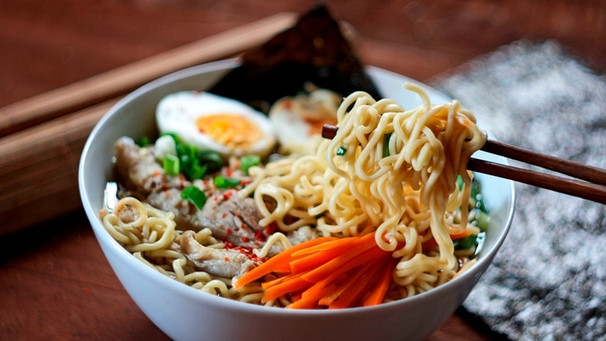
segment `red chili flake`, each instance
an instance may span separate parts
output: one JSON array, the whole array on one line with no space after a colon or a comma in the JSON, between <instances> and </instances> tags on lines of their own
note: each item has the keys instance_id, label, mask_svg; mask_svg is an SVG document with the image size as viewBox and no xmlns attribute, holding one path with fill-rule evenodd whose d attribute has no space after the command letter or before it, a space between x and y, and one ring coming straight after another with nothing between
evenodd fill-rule
<instances>
[{"instance_id":1,"label":"red chili flake","mask_svg":"<svg viewBox=\"0 0 606 341\"><path fill-rule=\"evenodd\" d=\"M253 261L258 262L263 262L267 259L265 258L260 258L254 254L253 249L249 247L237 246L230 248L232 250L236 250L242 254L246 256Z\"/></svg>"},{"instance_id":2,"label":"red chili flake","mask_svg":"<svg viewBox=\"0 0 606 341\"><path fill-rule=\"evenodd\" d=\"M268 236L274 233L278 230L278 226L276 222L272 222L267 226L265 228L265 232L266 236Z\"/></svg>"},{"instance_id":3,"label":"red chili flake","mask_svg":"<svg viewBox=\"0 0 606 341\"><path fill-rule=\"evenodd\" d=\"M226 231L226 235L228 236L232 234L232 230L228 228Z\"/></svg>"},{"instance_id":4,"label":"red chili flake","mask_svg":"<svg viewBox=\"0 0 606 341\"><path fill-rule=\"evenodd\" d=\"M229 257L226 256L224 259L226 262L229 262Z\"/></svg>"},{"instance_id":5,"label":"red chili flake","mask_svg":"<svg viewBox=\"0 0 606 341\"><path fill-rule=\"evenodd\" d=\"M247 237L241 237L241 241L245 243L249 242L251 240Z\"/></svg>"},{"instance_id":6,"label":"red chili flake","mask_svg":"<svg viewBox=\"0 0 606 341\"><path fill-rule=\"evenodd\" d=\"M226 249L230 249L234 248L234 244L228 241L226 241L225 240L224 245Z\"/></svg>"},{"instance_id":7,"label":"red chili flake","mask_svg":"<svg viewBox=\"0 0 606 341\"><path fill-rule=\"evenodd\" d=\"M254 233L255 239L260 242L264 242L266 240L266 236L264 235L262 230L256 230Z\"/></svg>"},{"instance_id":8,"label":"red chili flake","mask_svg":"<svg viewBox=\"0 0 606 341\"><path fill-rule=\"evenodd\" d=\"M227 216L227 214L225 211L222 215L222 217L224 220Z\"/></svg>"},{"instance_id":9,"label":"red chili flake","mask_svg":"<svg viewBox=\"0 0 606 341\"><path fill-rule=\"evenodd\" d=\"M224 200L228 200L231 196L234 193L232 192L234 191L230 190L223 193L223 198Z\"/></svg>"}]
</instances>

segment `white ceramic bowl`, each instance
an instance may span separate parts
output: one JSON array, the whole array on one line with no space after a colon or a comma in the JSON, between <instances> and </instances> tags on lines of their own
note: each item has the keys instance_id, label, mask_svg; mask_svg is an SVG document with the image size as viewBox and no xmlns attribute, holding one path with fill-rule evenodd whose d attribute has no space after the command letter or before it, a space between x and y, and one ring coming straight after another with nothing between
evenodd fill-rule
<instances>
[{"instance_id":1,"label":"white ceramic bowl","mask_svg":"<svg viewBox=\"0 0 606 341\"><path fill-rule=\"evenodd\" d=\"M102 204L105 185L112 172L113 143L118 138L125 135L137 138L155 132L154 112L157 103L164 95L180 90L193 89L204 90L228 71L238 65L236 60L231 59L197 66L168 75L152 82L131 93L113 107L96 125L87 141L82 154L79 167L79 186L82 203L100 245L109 263L126 290L142 310L162 331L175 340L305 340L421 340L440 326L464 300L487 268L504 240L512 220L514 203L513 185L510 181L478 174L491 215L492 223L476 265L459 277L435 289L408 299L372 307L346 309L333 311L323 310L290 310L252 305L206 294L162 275L137 260L107 233L98 217ZM394 99L407 108L419 105L418 97L403 89L404 82L414 82L424 87L435 103L447 102L449 98L422 84L403 76L374 67L368 67L368 72L384 96ZM506 161L477 152L476 156L503 163Z\"/></svg>"}]
</instances>

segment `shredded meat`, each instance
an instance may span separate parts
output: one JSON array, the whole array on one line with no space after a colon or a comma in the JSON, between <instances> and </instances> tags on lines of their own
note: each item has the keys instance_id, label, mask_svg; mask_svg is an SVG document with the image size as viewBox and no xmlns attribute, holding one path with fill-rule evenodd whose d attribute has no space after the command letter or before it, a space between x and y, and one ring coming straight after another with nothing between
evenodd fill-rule
<instances>
[{"instance_id":1,"label":"shredded meat","mask_svg":"<svg viewBox=\"0 0 606 341\"><path fill-rule=\"evenodd\" d=\"M244 273L249 271L255 267L255 263L246 256L238 251L234 250L217 249L203 246L195 238L195 232L190 230L183 233L179 238L179 243L182 253L198 268L203 271L207 272L212 275L225 278L238 278Z\"/></svg>"},{"instance_id":2,"label":"shredded meat","mask_svg":"<svg viewBox=\"0 0 606 341\"><path fill-rule=\"evenodd\" d=\"M132 191L146 195L147 194L156 191L160 191L169 188L182 188L187 184L182 177L166 174L161 164L157 162L154 155L152 146L146 147L139 147L131 137L121 137L116 141L114 145L116 152L116 165L118 173L125 182L125 187Z\"/></svg>"},{"instance_id":3,"label":"shredded meat","mask_svg":"<svg viewBox=\"0 0 606 341\"><path fill-rule=\"evenodd\" d=\"M204 228L209 228L217 239L228 242L236 246L251 247L262 247L265 237L262 227L258 223L262 217L253 199L240 197L235 190L217 194L210 196L202 210L198 210L180 197L180 189L172 189L162 192L152 192L146 200L153 206L165 211L173 212L179 230L189 230L198 231Z\"/></svg>"}]
</instances>

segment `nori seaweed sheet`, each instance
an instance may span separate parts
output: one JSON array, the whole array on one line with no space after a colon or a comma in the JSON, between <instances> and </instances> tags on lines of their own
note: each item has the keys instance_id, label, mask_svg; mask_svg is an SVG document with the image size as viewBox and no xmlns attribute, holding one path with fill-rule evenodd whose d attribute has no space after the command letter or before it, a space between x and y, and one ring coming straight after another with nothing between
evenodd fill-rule
<instances>
[{"instance_id":1,"label":"nori seaweed sheet","mask_svg":"<svg viewBox=\"0 0 606 341\"><path fill-rule=\"evenodd\" d=\"M294 26L276 35L261 46L245 51L241 57L241 64L229 72L207 91L212 93L242 101L266 113L270 105L284 96L292 96L304 91L304 84L308 82L318 87L332 90L344 96L359 90L365 91L376 98L380 98L379 92L372 80L366 73L363 65L349 41L342 33L339 23L332 17L325 4L319 3L301 15Z\"/></svg>"}]
</instances>

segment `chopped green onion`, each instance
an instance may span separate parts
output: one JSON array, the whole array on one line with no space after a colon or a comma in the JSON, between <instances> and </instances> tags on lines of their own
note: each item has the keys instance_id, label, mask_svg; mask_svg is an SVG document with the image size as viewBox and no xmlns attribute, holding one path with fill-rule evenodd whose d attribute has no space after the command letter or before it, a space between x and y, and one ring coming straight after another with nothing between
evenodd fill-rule
<instances>
[{"instance_id":1,"label":"chopped green onion","mask_svg":"<svg viewBox=\"0 0 606 341\"><path fill-rule=\"evenodd\" d=\"M477 236L472 234L466 237L458 239L453 241L454 247L457 250L462 250L469 249L476 246L476 242Z\"/></svg>"},{"instance_id":2,"label":"chopped green onion","mask_svg":"<svg viewBox=\"0 0 606 341\"><path fill-rule=\"evenodd\" d=\"M219 188L225 188L238 186L240 184L240 180L235 178L229 178L221 176L218 176L214 178L214 185Z\"/></svg>"},{"instance_id":3,"label":"chopped green onion","mask_svg":"<svg viewBox=\"0 0 606 341\"><path fill-rule=\"evenodd\" d=\"M184 173L186 177L192 180L199 179L200 179L206 174L207 168L205 165L200 165L196 163L193 163L183 170Z\"/></svg>"},{"instance_id":4,"label":"chopped green onion","mask_svg":"<svg viewBox=\"0 0 606 341\"><path fill-rule=\"evenodd\" d=\"M224 165L224 161L220 154L214 151L202 151L198 156L199 163L205 165L210 172L216 171L220 169Z\"/></svg>"},{"instance_id":5,"label":"chopped green onion","mask_svg":"<svg viewBox=\"0 0 606 341\"><path fill-rule=\"evenodd\" d=\"M181 193L181 198L185 199L189 201L195 205L198 209L202 209L207 199L207 197L205 193L197 187L193 185L191 185L184 188Z\"/></svg>"},{"instance_id":6,"label":"chopped green onion","mask_svg":"<svg viewBox=\"0 0 606 341\"><path fill-rule=\"evenodd\" d=\"M141 147L144 147L151 144L151 141L148 136L143 136L137 141L136 142L137 145Z\"/></svg>"},{"instance_id":7,"label":"chopped green onion","mask_svg":"<svg viewBox=\"0 0 606 341\"><path fill-rule=\"evenodd\" d=\"M180 172L184 174L189 180L195 180L201 178L209 172L213 172L218 170L224 165L224 161L219 153L212 151L200 151L196 146L185 143L174 133L165 133L161 136L168 136L172 137L176 144L176 151L179 161Z\"/></svg>"},{"instance_id":8,"label":"chopped green onion","mask_svg":"<svg viewBox=\"0 0 606 341\"><path fill-rule=\"evenodd\" d=\"M338 155L336 156L341 156L345 155L347 150L346 149L345 147L339 147L339 148L336 153Z\"/></svg>"},{"instance_id":9,"label":"chopped green onion","mask_svg":"<svg viewBox=\"0 0 606 341\"><path fill-rule=\"evenodd\" d=\"M383 136L383 157L386 157L390 155L389 150L389 141L392 134L390 133L388 133Z\"/></svg>"},{"instance_id":10,"label":"chopped green onion","mask_svg":"<svg viewBox=\"0 0 606 341\"><path fill-rule=\"evenodd\" d=\"M172 175L178 175L180 172L180 164L179 159L177 156L170 154L166 154L163 160L163 167L166 173Z\"/></svg>"},{"instance_id":11,"label":"chopped green onion","mask_svg":"<svg viewBox=\"0 0 606 341\"><path fill-rule=\"evenodd\" d=\"M241 170L248 176L248 172L251 167L259 165L261 163L261 159L260 156L256 155L246 155L241 158Z\"/></svg>"},{"instance_id":12,"label":"chopped green onion","mask_svg":"<svg viewBox=\"0 0 606 341\"><path fill-rule=\"evenodd\" d=\"M177 144L177 155L178 153L180 159L184 165L188 166L196 163L198 156L199 151L195 146L184 144L180 143L182 144Z\"/></svg>"}]
</instances>

